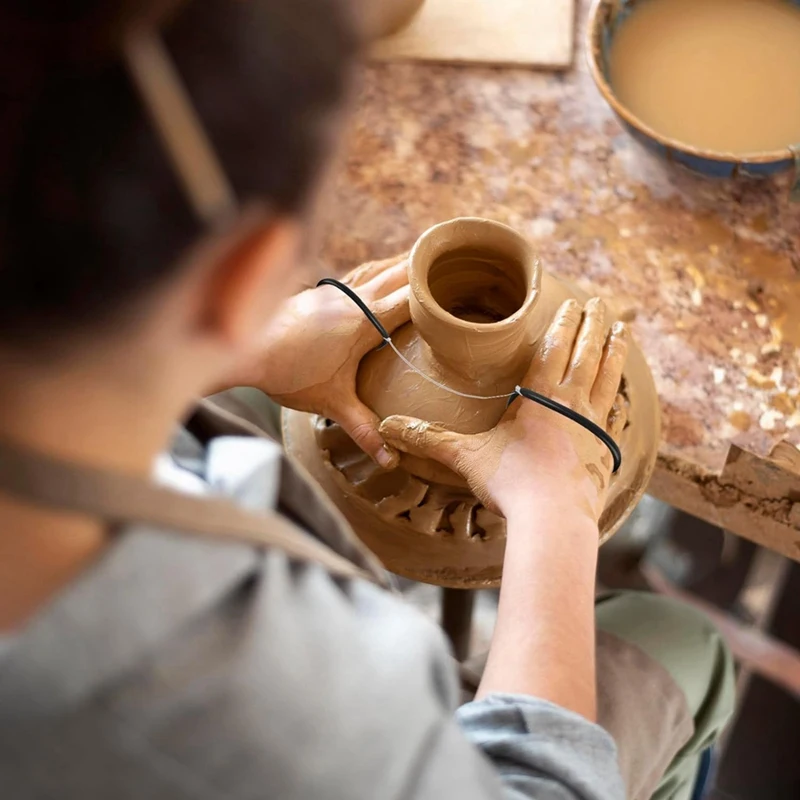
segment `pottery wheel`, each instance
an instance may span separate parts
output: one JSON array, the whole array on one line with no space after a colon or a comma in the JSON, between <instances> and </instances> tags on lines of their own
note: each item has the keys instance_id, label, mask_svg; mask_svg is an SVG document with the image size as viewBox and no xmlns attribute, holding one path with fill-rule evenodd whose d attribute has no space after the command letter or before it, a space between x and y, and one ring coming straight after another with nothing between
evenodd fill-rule
<instances>
[{"instance_id":1,"label":"pottery wheel","mask_svg":"<svg viewBox=\"0 0 800 800\"><path fill-rule=\"evenodd\" d=\"M404 470L402 465L390 473L379 468L355 445L336 423L321 417L285 409L282 423L285 448L312 474L349 521L357 534L391 571L411 579L453 588L486 588L499 585L505 546L505 520L489 511L464 488L420 478ZM618 530L645 491L654 467L660 436L659 407L655 386L641 350L632 342L621 390L628 403L628 422L618 441L624 458L620 473L612 478L608 500L600 521L600 545ZM589 299L584 292L550 278L551 285L559 284L558 295ZM537 519L530 519L531 535L536 535Z\"/></svg>"}]
</instances>

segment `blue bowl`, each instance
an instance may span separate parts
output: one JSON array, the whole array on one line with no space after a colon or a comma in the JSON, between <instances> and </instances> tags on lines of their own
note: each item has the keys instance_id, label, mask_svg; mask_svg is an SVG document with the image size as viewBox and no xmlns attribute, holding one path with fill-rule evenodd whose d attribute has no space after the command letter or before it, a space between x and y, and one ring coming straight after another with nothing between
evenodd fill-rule
<instances>
[{"instance_id":1,"label":"blue bowl","mask_svg":"<svg viewBox=\"0 0 800 800\"><path fill-rule=\"evenodd\" d=\"M643 122L621 104L614 94L608 79L608 56L617 26L632 12L638 2L645 2L649 0L594 0L590 9L587 33L587 56L592 76L600 92L631 135L650 149L671 162L678 163L697 173L711 177L726 178L744 175L759 177L769 176L795 168L795 184L792 190L793 199L800 199L800 143L777 150L752 153L744 155L700 149L658 133ZM799 6L800 0L786 0Z\"/></svg>"}]
</instances>

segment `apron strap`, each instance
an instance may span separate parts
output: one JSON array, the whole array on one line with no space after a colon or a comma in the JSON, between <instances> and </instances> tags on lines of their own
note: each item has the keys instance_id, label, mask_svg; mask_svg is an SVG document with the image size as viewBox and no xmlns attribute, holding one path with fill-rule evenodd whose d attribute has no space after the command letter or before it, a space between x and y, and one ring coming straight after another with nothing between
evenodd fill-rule
<instances>
[{"instance_id":1,"label":"apron strap","mask_svg":"<svg viewBox=\"0 0 800 800\"><path fill-rule=\"evenodd\" d=\"M353 532L347 521L333 502L299 463L282 450L279 497L275 510L281 517L287 518L305 532L309 532L324 545L365 571L373 575L379 585L391 585L384 566ZM235 391L229 390L198 401L192 414L184 424L185 429L206 446L218 436L256 437L279 443L281 439L279 422L273 433L271 421L256 412L236 395Z\"/></svg>"},{"instance_id":2,"label":"apron strap","mask_svg":"<svg viewBox=\"0 0 800 800\"><path fill-rule=\"evenodd\" d=\"M140 478L63 461L0 441L0 490L22 501L49 508L82 513L99 518L114 527L124 523L141 523L187 535L198 534L212 538L241 541L260 547L273 547L284 551L290 558L319 564L339 578L362 579L385 585L379 576L357 566L302 530L287 519L268 509L258 514L246 511L225 500L213 498L198 498L161 487Z\"/></svg>"}]
</instances>

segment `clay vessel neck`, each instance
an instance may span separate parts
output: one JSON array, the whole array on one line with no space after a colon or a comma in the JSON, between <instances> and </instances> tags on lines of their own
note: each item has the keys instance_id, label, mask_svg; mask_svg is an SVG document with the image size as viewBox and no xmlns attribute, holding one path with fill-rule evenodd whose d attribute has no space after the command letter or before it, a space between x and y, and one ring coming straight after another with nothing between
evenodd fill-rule
<instances>
[{"instance_id":1,"label":"clay vessel neck","mask_svg":"<svg viewBox=\"0 0 800 800\"><path fill-rule=\"evenodd\" d=\"M431 228L418 241L411 254L409 272L411 292L410 307L412 321L443 370L480 383L494 383L505 377L512 381L518 379L520 366L529 363L534 347L533 311L540 289L542 271L528 242L512 229L499 223L477 218L460 218Z\"/></svg>"}]
</instances>

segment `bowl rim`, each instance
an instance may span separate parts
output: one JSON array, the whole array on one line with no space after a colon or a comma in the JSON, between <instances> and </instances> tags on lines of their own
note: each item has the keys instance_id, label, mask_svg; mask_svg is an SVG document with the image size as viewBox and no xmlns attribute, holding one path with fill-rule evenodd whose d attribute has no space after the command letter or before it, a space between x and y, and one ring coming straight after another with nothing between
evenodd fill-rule
<instances>
[{"instance_id":1,"label":"bowl rim","mask_svg":"<svg viewBox=\"0 0 800 800\"><path fill-rule=\"evenodd\" d=\"M769 151L756 151L749 153L737 153L702 149L659 133L626 108L616 97L601 68L599 61L599 29L600 12L616 0L592 0L589 12L585 37L586 57L592 77L601 94L617 115L630 125L648 136L667 148L671 148L705 160L738 164L765 164L783 161L800 161L800 146L788 145L781 149Z\"/></svg>"}]
</instances>

